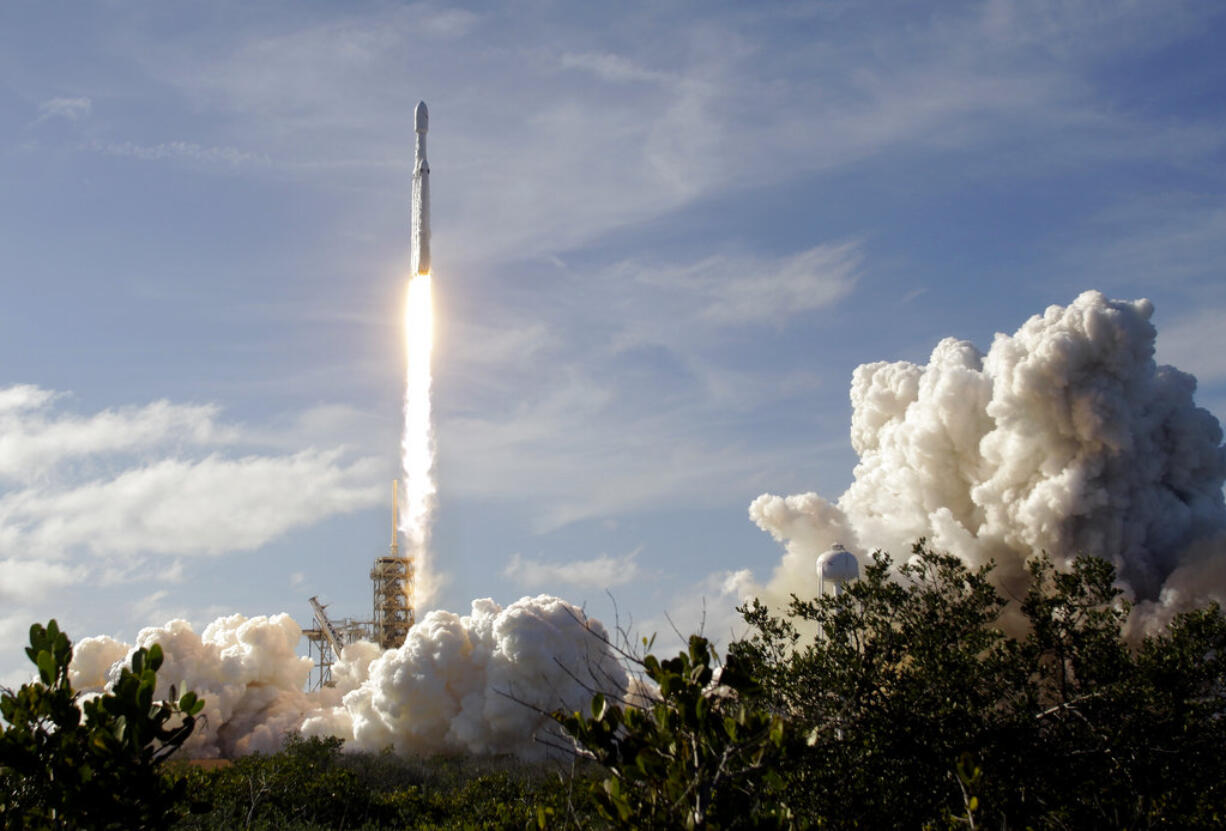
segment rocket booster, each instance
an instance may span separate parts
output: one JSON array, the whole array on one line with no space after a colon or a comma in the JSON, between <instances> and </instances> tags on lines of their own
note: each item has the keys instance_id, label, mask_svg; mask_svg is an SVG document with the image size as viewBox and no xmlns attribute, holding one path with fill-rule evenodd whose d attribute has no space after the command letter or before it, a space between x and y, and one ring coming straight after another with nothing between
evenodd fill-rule
<instances>
[{"instance_id":1,"label":"rocket booster","mask_svg":"<svg viewBox=\"0 0 1226 831\"><path fill-rule=\"evenodd\" d=\"M429 274L431 270L430 250L429 175L430 171L426 155L426 134L428 130L428 112L425 102L421 100L415 108L414 119L416 137L412 186L412 221L411 229L413 274Z\"/></svg>"}]
</instances>

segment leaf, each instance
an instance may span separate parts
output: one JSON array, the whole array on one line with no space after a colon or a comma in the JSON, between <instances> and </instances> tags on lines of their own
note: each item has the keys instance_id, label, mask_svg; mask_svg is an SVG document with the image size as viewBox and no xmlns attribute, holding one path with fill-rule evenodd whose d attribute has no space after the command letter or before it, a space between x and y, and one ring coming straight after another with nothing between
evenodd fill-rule
<instances>
[{"instance_id":1,"label":"leaf","mask_svg":"<svg viewBox=\"0 0 1226 831\"><path fill-rule=\"evenodd\" d=\"M777 716L772 719L770 730L770 741L777 746L782 744L784 733L784 723L782 718Z\"/></svg>"},{"instance_id":2,"label":"leaf","mask_svg":"<svg viewBox=\"0 0 1226 831\"><path fill-rule=\"evenodd\" d=\"M147 660L150 669L156 672L162 665L164 657L162 647L157 642L149 648Z\"/></svg>"},{"instance_id":3,"label":"leaf","mask_svg":"<svg viewBox=\"0 0 1226 831\"><path fill-rule=\"evenodd\" d=\"M36 661L42 681L48 685L53 684L56 676L56 666L53 658L50 652L43 650L38 653Z\"/></svg>"}]
</instances>

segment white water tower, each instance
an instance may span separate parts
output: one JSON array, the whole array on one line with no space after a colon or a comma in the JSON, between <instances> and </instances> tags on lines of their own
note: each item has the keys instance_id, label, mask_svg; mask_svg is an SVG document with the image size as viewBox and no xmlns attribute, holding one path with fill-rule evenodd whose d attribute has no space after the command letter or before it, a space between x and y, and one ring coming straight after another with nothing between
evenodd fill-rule
<instances>
[{"instance_id":1,"label":"white water tower","mask_svg":"<svg viewBox=\"0 0 1226 831\"><path fill-rule=\"evenodd\" d=\"M859 566L857 558L850 552L846 550L842 544L836 543L831 549L817 558L816 570L819 581L819 594L826 595L828 585L836 595L842 593L844 584L859 577Z\"/></svg>"}]
</instances>

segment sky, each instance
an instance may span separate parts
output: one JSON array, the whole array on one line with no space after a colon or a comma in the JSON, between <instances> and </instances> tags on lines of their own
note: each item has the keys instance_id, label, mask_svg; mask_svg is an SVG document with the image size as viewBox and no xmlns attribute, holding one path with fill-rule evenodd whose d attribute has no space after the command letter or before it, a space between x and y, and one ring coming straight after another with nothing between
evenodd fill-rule
<instances>
[{"instance_id":1,"label":"sky","mask_svg":"<svg viewBox=\"0 0 1226 831\"><path fill-rule=\"evenodd\" d=\"M1198 377L1197 404L1226 419L1226 58L1226 8L1214 0L732 3L190 3L113 1L0 5L0 645L0 684L24 677L22 646L30 622L56 617L73 638L103 633L130 640L140 628L180 616L201 625L220 615L289 612L306 625L313 594L339 617L370 614L369 565L389 544L390 484L398 470L404 362L400 316L408 267L414 104L428 101L436 316L435 379L438 503L432 549L443 586L433 605L465 613L474 598L554 593L644 634L707 621L727 641L729 572L771 573L783 549L747 517L760 493L839 495L852 480L848 385L860 363L925 359L943 336L979 345L1087 289L1154 303L1158 358Z\"/></svg>"}]
</instances>

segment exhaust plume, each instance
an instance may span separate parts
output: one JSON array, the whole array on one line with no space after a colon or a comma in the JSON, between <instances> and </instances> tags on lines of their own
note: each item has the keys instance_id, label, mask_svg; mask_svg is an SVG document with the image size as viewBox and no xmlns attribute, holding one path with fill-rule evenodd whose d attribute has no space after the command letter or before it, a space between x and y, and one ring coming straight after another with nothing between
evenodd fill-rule
<instances>
[{"instance_id":1,"label":"exhaust plume","mask_svg":"<svg viewBox=\"0 0 1226 831\"><path fill-rule=\"evenodd\" d=\"M401 529L406 541L406 556L413 559L416 569L415 596L409 599L411 608L420 609L428 602L436 587L429 560L430 527L437 491L434 475L435 446L432 423L431 392L431 366L434 326L431 275L427 273L413 276L408 284L404 318L406 361L406 381L402 457L405 487L404 508L401 512Z\"/></svg>"},{"instance_id":2,"label":"exhaust plume","mask_svg":"<svg viewBox=\"0 0 1226 831\"><path fill-rule=\"evenodd\" d=\"M332 673L336 687L313 693L302 692L313 663L295 652L302 631L288 615L248 618L237 614L215 620L199 635L182 619L142 630L132 646L107 637L84 638L76 646L70 672L75 688L95 691L116 680L135 649L160 642L165 654L156 695L168 696L170 684L196 691L205 701L205 719L184 748L193 757L229 757L281 749L286 733L341 736L349 749L377 751L389 746L404 754L433 753L514 754L523 758L541 758L549 752L536 738L558 741L553 722L539 711L581 708L590 701L592 688L620 695L628 686L627 673L608 644L604 626L564 600L544 595L522 599L504 608L488 599L474 601L469 615L433 610L413 627L402 647L382 652L376 644L361 642L346 646Z\"/></svg>"},{"instance_id":3,"label":"exhaust plume","mask_svg":"<svg viewBox=\"0 0 1226 831\"><path fill-rule=\"evenodd\" d=\"M763 595L775 603L810 589L814 558L837 541L864 554L879 547L899 556L920 536L975 566L994 560L997 577L1007 585L1021 586L1027 558L1045 551L1061 566L1082 553L1113 561L1126 594L1139 603L1134 622L1146 627L1176 606L1226 598L1226 514L1222 489L1226 476L1226 450L1219 421L1194 403L1195 377L1154 361L1155 337L1150 301L1114 301L1090 290L1066 307L1054 306L1026 321L1014 335L998 334L985 356L970 343L949 338L938 343L924 367L904 361L863 364L853 373L851 442L859 457L851 486L834 504L813 493L791 496L761 495L749 507L750 518L788 548Z\"/></svg>"}]
</instances>

